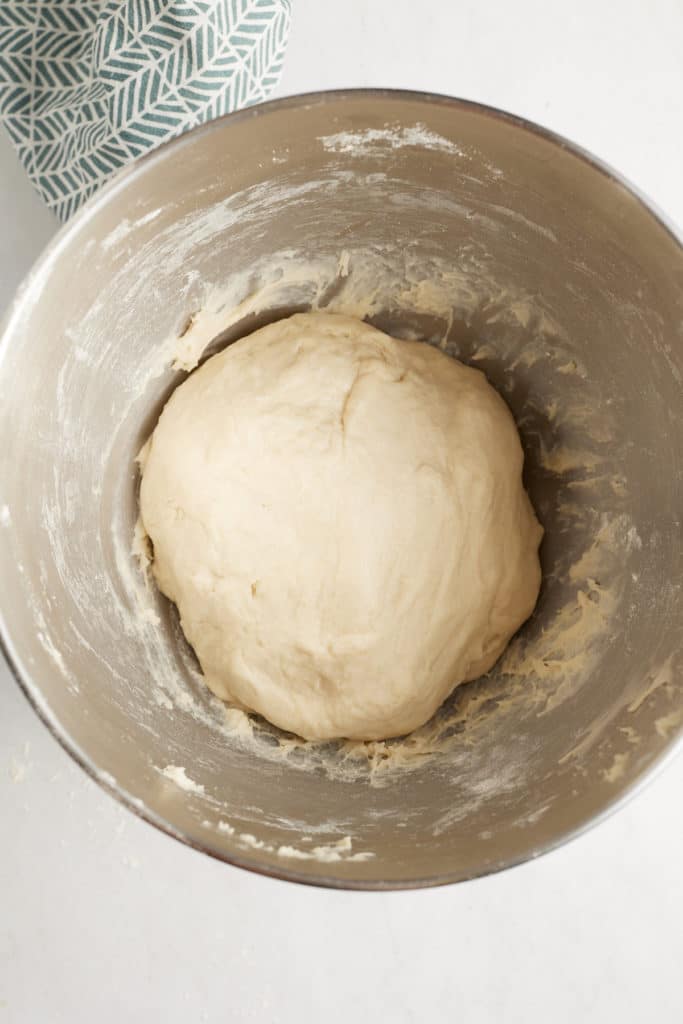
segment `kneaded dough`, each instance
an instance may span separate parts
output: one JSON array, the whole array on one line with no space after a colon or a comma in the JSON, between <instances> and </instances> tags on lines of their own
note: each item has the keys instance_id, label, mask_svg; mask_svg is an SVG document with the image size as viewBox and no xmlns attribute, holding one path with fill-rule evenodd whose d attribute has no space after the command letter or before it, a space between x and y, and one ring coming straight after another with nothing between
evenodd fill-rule
<instances>
[{"instance_id":1,"label":"kneaded dough","mask_svg":"<svg viewBox=\"0 0 683 1024\"><path fill-rule=\"evenodd\" d=\"M209 686L217 695L306 738L380 739L405 734L424 723L457 685L487 672L535 605L541 577L537 550L542 533L521 480L523 455L516 427L508 408L480 371L465 366L425 343L398 341L353 318L328 314L298 314L254 332L208 360L172 393L154 431L143 471L140 499L142 522L153 543L155 577L162 592L178 605L183 631L196 652Z\"/></svg>"}]
</instances>

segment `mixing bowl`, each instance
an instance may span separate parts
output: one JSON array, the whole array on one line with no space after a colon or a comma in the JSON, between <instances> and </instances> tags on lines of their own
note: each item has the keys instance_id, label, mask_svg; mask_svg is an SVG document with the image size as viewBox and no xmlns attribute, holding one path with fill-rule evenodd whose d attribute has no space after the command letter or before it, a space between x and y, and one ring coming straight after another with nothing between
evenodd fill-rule
<instances>
[{"instance_id":1,"label":"mixing bowl","mask_svg":"<svg viewBox=\"0 0 683 1024\"><path fill-rule=\"evenodd\" d=\"M614 173L561 138L499 111L444 97L379 91L318 94L277 101L211 123L163 147L119 175L58 234L23 285L5 322L0 351L0 558L3 645L20 685L48 727L86 771L139 815L184 842L233 864L295 880L353 888L410 887L467 879L534 857L578 833L615 806L674 751L683 727L683 548L680 519L683 457L683 248L670 227ZM146 579L136 520L137 456L169 392L205 354L272 319L307 308L353 313L401 337L421 338L485 370L517 418L526 454L526 482L546 533L541 553L545 579L536 612L489 676L457 690L431 723L410 737L387 743L306 744L213 699L178 628L175 612Z\"/></svg>"}]
</instances>

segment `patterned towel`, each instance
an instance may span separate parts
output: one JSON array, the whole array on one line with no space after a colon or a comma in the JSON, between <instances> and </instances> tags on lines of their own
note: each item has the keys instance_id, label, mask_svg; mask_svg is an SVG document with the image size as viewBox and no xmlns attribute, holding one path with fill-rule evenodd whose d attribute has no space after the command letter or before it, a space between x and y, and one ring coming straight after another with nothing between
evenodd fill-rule
<instances>
[{"instance_id":1,"label":"patterned towel","mask_svg":"<svg viewBox=\"0 0 683 1024\"><path fill-rule=\"evenodd\" d=\"M289 30L291 0L198 0L189 3L170 0L0 0L0 115L37 190L61 220L65 220L119 168L161 142L214 117L265 99L278 80Z\"/></svg>"}]
</instances>

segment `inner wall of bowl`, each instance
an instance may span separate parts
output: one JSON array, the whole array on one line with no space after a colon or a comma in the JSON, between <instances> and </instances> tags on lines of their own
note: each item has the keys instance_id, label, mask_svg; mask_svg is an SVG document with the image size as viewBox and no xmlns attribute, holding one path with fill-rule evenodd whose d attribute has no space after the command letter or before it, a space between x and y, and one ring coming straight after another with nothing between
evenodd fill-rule
<instances>
[{"instance_id":1,"label":"inner wall of bowl","mask_svg":"<svg viewBox=\"0 0 683 1024\"><path fill-rule=\"evenodd\" d=\"M682 323L680 248L634 198L595 169L547 140L486 113L397 98L331 101L216 125L158 153L69 232L27 288L9 325L0 375L4 436L12 438L3 459L1 568L14 599L3 609L15 659L32 679L31 695L110 785L116 784L151 817L210 851L270 870L370 885L461 877L532 855L586 822L639 776L682 727L678 660L681 646L680 545ZM431 725L398 744L304 746L265 725L230 714L208 693L168 604L144 583L130 550L137 513L135 458L169 393L188 371L172 367L173 357L190 366L219 331L221 345L280 315L312 307L362 316L399 337L419 337L484 370L516 415L527 457L526 480L546 534L542 550L544 584L537 611L490 676L457 692Z\"/></svg>"}]
</instances>

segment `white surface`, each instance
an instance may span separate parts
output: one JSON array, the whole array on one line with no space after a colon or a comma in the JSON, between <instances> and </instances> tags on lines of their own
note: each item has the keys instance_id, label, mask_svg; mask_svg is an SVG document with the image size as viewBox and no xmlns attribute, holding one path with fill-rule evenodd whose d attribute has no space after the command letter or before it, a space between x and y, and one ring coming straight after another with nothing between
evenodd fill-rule
<instances>
[{"instance_id":1,"label":"white surface","mask_svg":"<svg viewBox=\"0 0 683 1024\"><path fill-rule=\"evenodd\" d=\"M683 989L680 984L683 896L682 757L608 822L558 852L501 875L448 889L398 894L350 894L307 889L246 874L189 851L128 814L83 775L44 730L6 671L0 666L0 1024L139 1021L190 1022L364 1022L498 1024L636 1023L653 1017L661 1024L683 1020ZM535 0L417 4L414 0L295 0L294 27L280 94L319 88L368 85L420 88L466 96L513 110L566 134L615 165L683 226L679 149L683 111L683 7L678 0L614 4L583 0L562 7ZM53 228L2 136L0 146L0 302L2 306Z\"/></svg>"}]
</instances>

